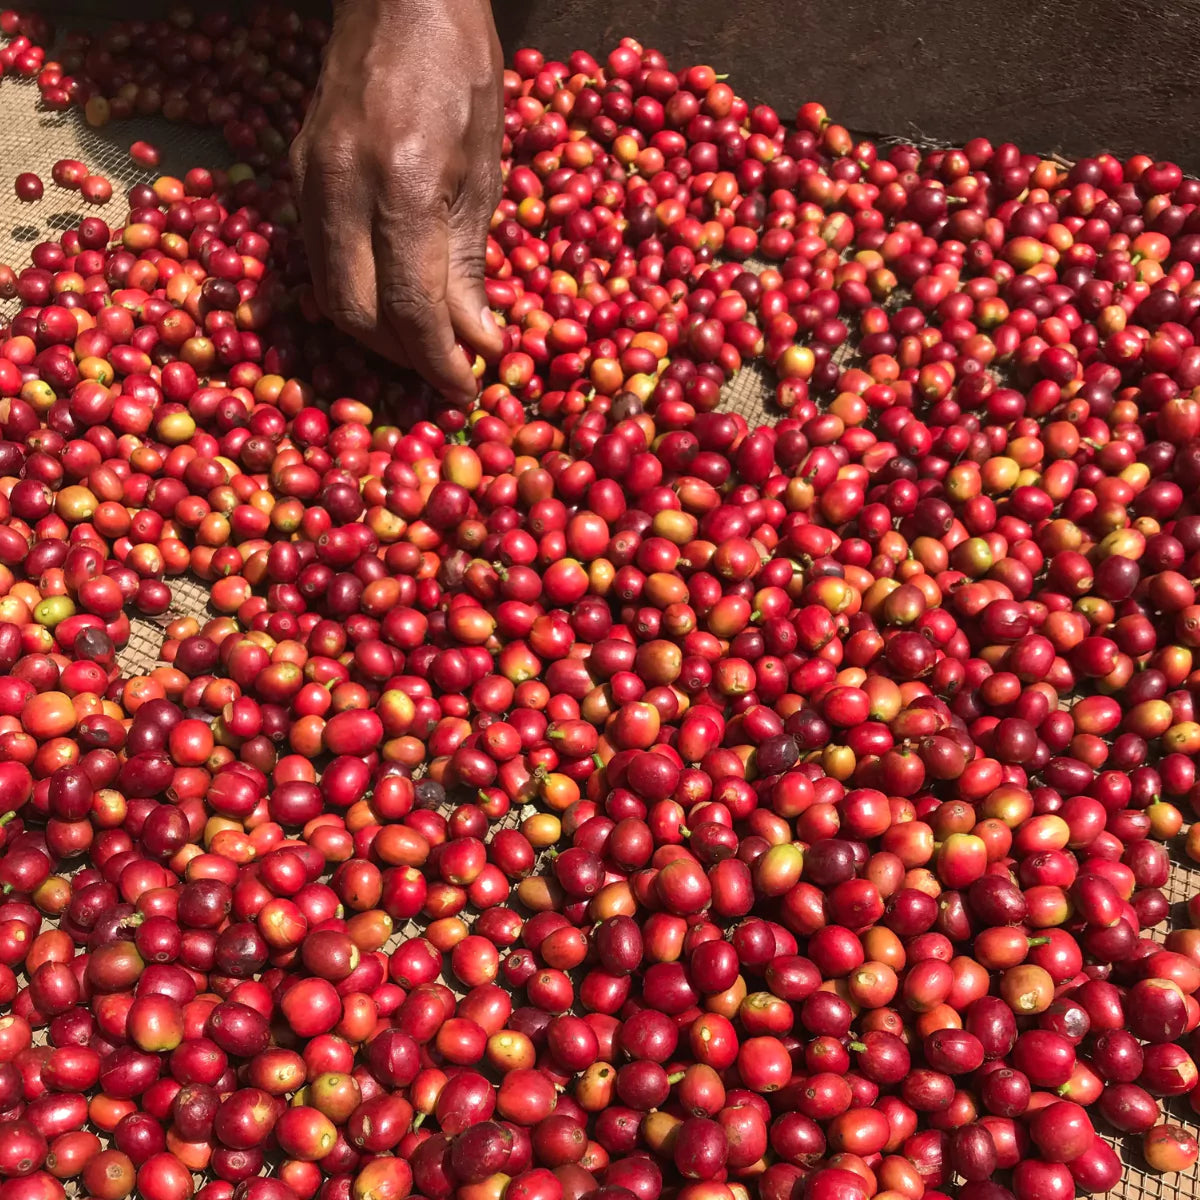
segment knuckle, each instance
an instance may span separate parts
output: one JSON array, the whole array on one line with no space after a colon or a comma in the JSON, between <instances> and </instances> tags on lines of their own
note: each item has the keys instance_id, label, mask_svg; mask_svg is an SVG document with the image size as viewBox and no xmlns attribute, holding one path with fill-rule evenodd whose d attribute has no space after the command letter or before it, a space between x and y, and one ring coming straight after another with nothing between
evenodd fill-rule
<instances>
[{"instance_id":1,"label":"knuckle","mask_svg":"<svg viewBox=\"0 0 1200 1200\"><path fill-rule=\"evenodd\" d=\"M416 179L406 175L391 174L377 201L387 223L401 224L409 230L428 224L444 210L443 196L433 187L430 178Z\"/></svg>"},{"instance_id":2,"label":"knuckle","mask_svg":"<svg viewBox=\"0 0 1200 1200\"><path fill-rule=\"evenodd\" d=\"M498 171L493 170L489 167L477 168L470 173L456 199L452 211L454 227L459 241L469 240L472 252L477 249L482 254L486 239L488 222L502 196L502 185Z\"/></svg>"},{"instance_id":3,"label":"knuckle","mask_svg":"<svg viewBox=\"0 0 1200 1200\"><path fill-rule=\"evenodd\" d=\"M380 286L380 301L394 322L424 330L431 326L433 308L441 301L430 288L420 282L392 281Z\"/></svg>"},{"instance_id":4,"label":"knuckle","mask_svg":"<svg viewBox=\"0 0 1200 1200\"><path fill-rule=\"evenodd\" d=\"M483 280L485 276L485 245L482 238L467 240L458 239L451 253L451 265L455 274L468 277L472 280Z\"/></svg>"},{"instance_id":5,"label":"knuckle","mask_svg":"<svg viewBox=\"0 0 1200 1200\"><path fill-rule=\"evenodd\" d=\"M492 172L484 184L482 190L483 200L489 214L495 210L503 194L503 185L498 172Z\"/></svg>"},{"instance_id":6,"label":"knuckle","mask_svg":"<svg viewBox=\"0 0 1200 1200\"><path fill-rule=\"evenodd\" d=\"M378 173L385 182L385 193L390 208L418 216L444 210L458 174L454 152L448 151L440 156L431 155L424 144L402 140L390 148L377 166Z\"/></svg>"},{"instance_id":7,"label":"knuckle","mask_svg":"<svg viewBox=\"0 0 1200 1200\"><path fill-rule=\"evenodd\" d=\"M330 139L325 139L310 153L306 153L305 164L305 173L324 189L337 188L350 182L355 174L354 156L341 139L330 145Z\"/></svg>"},{"instance_id":8,"label":"knuckle","mask_svg":"<svg viewBox=\"0 0 1200 1200\"><path fill-rule=\"evenodd\" d=\"M327 292L322 301L322 297L318 295L318 302L329 319L339 328L346 332L357 335L370 332L374 327L374 322L362 306L351 299L336 292L331 293Z\"/></svg>"},{"instance_id":9,"label":"knuckle","mask_svg":"<svg viewBox=\"0 0 1200 1200\"><path fill-rule=\"evenodd\" d=\"M419 129L396 130L392 137L378 144L375 149L376 164L394 178L411 187L434 165L434 156L430 150L430 145Z\"/></svg>"}]
</instances>

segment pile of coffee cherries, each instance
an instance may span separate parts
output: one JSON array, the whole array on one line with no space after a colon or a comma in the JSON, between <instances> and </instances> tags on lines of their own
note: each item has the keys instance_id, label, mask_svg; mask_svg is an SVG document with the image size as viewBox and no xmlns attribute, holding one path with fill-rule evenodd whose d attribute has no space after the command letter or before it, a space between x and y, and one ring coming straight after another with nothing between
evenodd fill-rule
<instances>
[{"instance_id":1,"label":"pile of coffee cherries","mask_svg":"<svg viewBox=\"0 0 1200 1200\"><path fill-rule=\"evenodd\" d=\"M329 31L282 9L239 16L187 11L52 43L43 18L0 13L3 72L36 81L42 104L99 125L141 113L220 129L241 163L134 186L117 214L110 181L74 159L14 182L30 205L68 187L101 207L0 278L11 305L0 361L0 1200L430 1200L1065 1200L1118 1187L1123 1162L1172 1173L1195 1163L1200 901L1177 902L1181 856L1199 860L1200 663L1200 185L1171 164L1101 155L1068 166L979 138L951 151L858 141L810 103L791 122L743 100L708 66L676 69L630 38L602 59L521 51L505 76L504 192L487 237L487 289L506 341L468 409L429 394L338 334L315 307L286 166ZM774 380L769 424L721 409L722 387L749 363ZM137 616L166 626L160 666L127 678L117 661ZM211 617L175 616L171 582L187 576L209 587Z\"/></svg>"}]
</instances>

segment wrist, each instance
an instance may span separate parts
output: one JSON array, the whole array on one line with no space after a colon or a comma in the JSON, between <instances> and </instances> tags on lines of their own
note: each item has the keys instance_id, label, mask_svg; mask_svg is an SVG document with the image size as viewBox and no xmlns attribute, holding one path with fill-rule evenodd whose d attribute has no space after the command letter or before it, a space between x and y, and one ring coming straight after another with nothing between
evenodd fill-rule
<instances>
[{"instance_id":1,"label":"wrist","mask_svg":"<svg viewBox=\"0 0 1200 1200\"><path fill-rule=\"evenodd\" d=\"M394 72L397 52L402 49L415 50L423 43L459 43L465 47L476 46L484 39L494 43L496 38L490 0L333 0L333 26L326 62L329 69L339 75L370 77Z\"/></svg>"},{"instance_id":2,"label":"wrist","mask_svg":"<svg viewBox=\"0 0 1200 1200\"><path fill-rule=\"evenodd\" d=\"M431 19L450 25L461 24L464 17L473 17L479 13L486 13L491 18L491 0L333 0L333 16L335 24L349 16L361 17L377 24L396 22L407 23Z\"/></svg>"}]
</instances>

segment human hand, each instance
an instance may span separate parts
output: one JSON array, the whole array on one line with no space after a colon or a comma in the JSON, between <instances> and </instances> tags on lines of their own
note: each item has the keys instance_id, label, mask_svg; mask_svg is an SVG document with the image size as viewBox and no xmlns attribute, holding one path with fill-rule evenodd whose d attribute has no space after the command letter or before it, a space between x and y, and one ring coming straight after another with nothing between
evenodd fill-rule
<instances>
[{"instance_id":1,"label":"human hand","mask_svg":"<svg viewBox=\"0 0 1200 1200\"><path fill-rule=\"evenodd\" d=\"M500 353L503 339L485 303L484 262L487 228L500 192L499 162L503 123L502 60L488 0L340 0L317 90L290 155L317 302L334 323L380 354L416 370L450 398L462 401L475 397L476 382L456 337L486 356Z\"/></svg>"}]
</instances>

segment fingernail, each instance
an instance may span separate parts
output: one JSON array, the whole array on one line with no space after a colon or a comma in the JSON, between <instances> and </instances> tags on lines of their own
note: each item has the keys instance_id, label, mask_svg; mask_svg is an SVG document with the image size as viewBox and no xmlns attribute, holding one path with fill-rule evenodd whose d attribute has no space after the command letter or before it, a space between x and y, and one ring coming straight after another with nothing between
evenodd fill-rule
<instances>
[{"instance_id":1,"label":"fingernail","mask_svg":"<svg viewBox=\"0 0 1200 1200\"><path fill-rule=\"evenodd\" d=\"M489 307L485 305L481 311L481 322L486 331L490 333L499 334L500 330L493 314Z\"/></svg>"}]
</instances>

